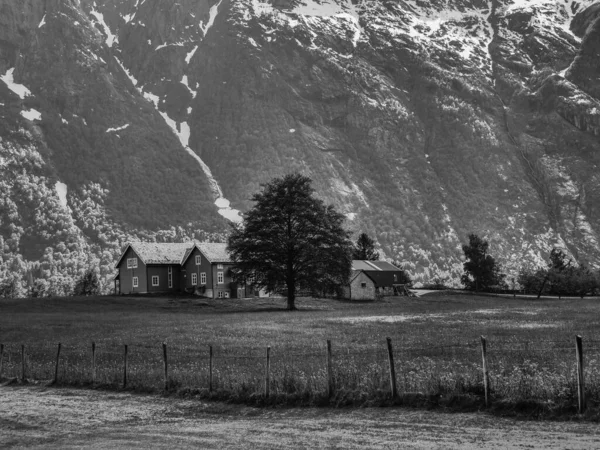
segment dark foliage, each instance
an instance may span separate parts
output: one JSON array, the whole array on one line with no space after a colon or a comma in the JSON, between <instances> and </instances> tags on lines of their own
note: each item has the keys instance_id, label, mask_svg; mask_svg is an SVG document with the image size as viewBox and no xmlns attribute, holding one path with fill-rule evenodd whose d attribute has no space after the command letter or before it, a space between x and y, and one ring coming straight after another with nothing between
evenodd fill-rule
<instances>
[{"instance_id":1,"label":"dark foliage","mask_svg":"<svg viewBox=\"0 0 600 450\"><path fill-rule=\"evenodd\" d=\"M83 296L98 295L100 290L99 282L97 274L93 269L88 269L80 279L76 283L73 290L74 295Z\"/></svg>"},{"instance_id":2,"label":"dark foliage","mask_svg":"<svg viewBox=\"0 0 600 450\"><path fill-rule=\"evenodd\" d=\"M358 260L369 260L374 261L379 260L379 253L375 249L375 245L374 240L365 233L361 233L358 238L354 247L353 252L353 259Z\"/></svg>"},{"instance_id":3,"label":"dark foliage","mask_svg":"<svg viewBox=\"0 0 600 450\"><path fill-rule=\"evenodd\" d=\"M17 283L15 279L7 279L0 283L0 298L4 298L11 299L17 297Z\"/></svg>"},{"instance_id":4,"label":"dark foliage","mask_svg":"<svg viewBox=\"0 0 600 450\"><path fill-rule=\"evenodd\" d=\"M505 275L501 273L500 265L495 260L492 256L488 254L488 242L480 238L474 234L469 234L469 243L461 247L467 260L463 265L464 273L460 280L467 289L478 291L484 291L489 290L503 283Z\"/></svg>"},{"instance_id":5,"label":"dark foliage","mask_svg":"<svg viewBox=\"0 0 600 450\"><path fill-rule=\"evenodd\" d=\"M322 294L336 294L342 286L347 284L351 268L352 246L348 234L342 227L344 216L315 197L310 178L297 174L291 174L277 179L263 186L263 190L252 197L256 205L246 214L243 225L234 229L229 238L228 247L235 264L238 279L252 278L254 285L272 292L287 292L288 309L294 310L296 293L302 291L318 292Z\"/></svg>"},{"instance_id":6,"label":"dark foliage","mask_svg":"<svg viewBox=\"0 0 600 450\"><path fill-rule=\"evenodd\" d=\"M594 273L584 264L574 267L571 259L567 260L567 257L562 250L555 248L550 252L550 260L546 268L530 269L521 269L518 280L525 292L529 294L545 295L568 296L578 296L583 297L588 294L593 294L600 289L600 275Z\"/></svg>"}]
</instances>

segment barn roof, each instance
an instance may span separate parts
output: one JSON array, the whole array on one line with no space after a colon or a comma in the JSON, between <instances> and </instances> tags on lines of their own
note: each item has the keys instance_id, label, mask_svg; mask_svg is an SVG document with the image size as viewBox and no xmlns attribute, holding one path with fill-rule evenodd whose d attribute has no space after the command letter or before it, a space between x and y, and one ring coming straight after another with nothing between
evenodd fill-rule
<instances>
[{"instance_id":1,"label":"barn roof","mask_svg":"<svg viewBox=\"0 0 600 450\"><path fill-rule=\"evenodd\" d=\"M384 261L376 261L356 260L352 260L352 270L357 271L400 271L401 269L388 262Z\"/></svg>"}]
</instances>

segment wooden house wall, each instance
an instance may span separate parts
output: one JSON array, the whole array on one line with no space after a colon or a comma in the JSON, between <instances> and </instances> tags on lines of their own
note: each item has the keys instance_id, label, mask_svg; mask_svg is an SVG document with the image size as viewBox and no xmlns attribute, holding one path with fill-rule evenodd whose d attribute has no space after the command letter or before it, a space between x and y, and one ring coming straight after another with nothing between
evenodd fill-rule
<instances>
[{"instance_id":1,"label":"wooden house wall","mask_svg":"<svg viewBox=\"0 0 600 450\"><path fill-rule=\"evenodd\" d=\"M128 248L126 253L118 267L119 271L119 279L120 293L124 294L139 293L147 293L147 279L146 266L132 248ZM127 258L138 258L138 267L134 269L127 269ZM133 277L138 276L138 288L133 288Z\"/></svg>"},{"instance_id":2,"label":"wooden house wall","mask_svg":"<svg viewBox=\"0 0 600 450\"><path fill-rule=\"evenodd\" d=\"M178 277L180 269L180 266L176 265L147 265L147 274L148 292L174 292L179 290ZM168 287L168 267L172 267L173 282L171 288ZM159 286L152 286L152 276L159 276Z\"/></svg>"}]
</instances>

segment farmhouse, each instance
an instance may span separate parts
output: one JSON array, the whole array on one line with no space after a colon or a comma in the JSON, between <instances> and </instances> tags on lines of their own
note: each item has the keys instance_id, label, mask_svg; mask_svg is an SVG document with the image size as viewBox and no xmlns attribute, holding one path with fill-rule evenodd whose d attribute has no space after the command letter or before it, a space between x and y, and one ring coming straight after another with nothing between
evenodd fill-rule
<instances>
[{"instance_id":1,"label":"farmhouse","mask_svg":"<svg viewBox=\"0 0 600 450\"><path fill-rule=\"evenodd\" d=\"M352 260L352 271L349 284L345 289L345 297L352 300L374 300L378 295L389 296L397 294L400 289L404 290L404 286L400 284L402 270L385 261Z\"/></svg>"},{"instance_id":2,"label":"farmhouse","mask_svg":"<svg viewBox=\"0 0 600 450\"><path fill-rule=\"evenodd\" d=\"M226 249L226 244L218 243L155 243L133 242L126 246L116 265L118 272L115 277L115 291L122 294L145 293L162 293L193 292L204 297L215 298L242 298L256 295L253 288L245 284L239 285L233 281L232 270L233 264Z\"/></svg>"}]
</instances>

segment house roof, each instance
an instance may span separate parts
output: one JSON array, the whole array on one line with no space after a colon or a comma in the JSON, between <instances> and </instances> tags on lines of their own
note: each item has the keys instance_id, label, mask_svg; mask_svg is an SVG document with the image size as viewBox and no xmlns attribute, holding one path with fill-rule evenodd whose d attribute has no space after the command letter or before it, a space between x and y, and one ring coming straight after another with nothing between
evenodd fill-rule
<instances>
[{"instance_id":1,"label":"house roof","mask_svg":"<svg viewBox=\"0 0 600 450\"><path fill-rule=\"evenodd\" d=\"M212 263L229 263L233 262L227 250L227 244L223 243L198 243L192 247L187 250L181 262L183 266L187 261L195 249L197 249Z\"/></svg>"},{"instance_id":2,"label":"house roof","mask_svg":"<svg viewBox=\"0 0 600 450\"><path fill-rule=\"evenodd\" d=\"M194 243L159 243L133 242L127 245L124 250L116 265L118 267L130 247L134 251L144 264L180 264L189 248L193 248Z\"/></svg>"},{"instance_id":3,"label":"house roof","mask_svg":"<svg viewBox=\"0 0 600 450\"><path fill-rule=\"evenodd\" d=\"M374 281L372 277L370 277L368 273L362 270L352 270L349 283L350 282L351 283L362 273L368 278L375 283L375 279Z\"/></svg>"},{"instance_id":4,"label":"house roof","mask_svg":"<svg viewBox=\"0 0 600 450\"><path fill-rule=\"evenodd\" d=\"M376 261L356 260L352 260L352 270L361 271L400 271L401 269L388 262L384 261Z\"/></svg>"},{"instance_id":5,"label":"house roof","mask_svg":"<svg viewBox=\"0 0 600 450\"><path fill-rule=\"evenodd\" d=\"M201 243L196 245L202 252L210 262L221 262L228 263L232 262L229 252L227 250L227 244L223 243Z\"/></svg>"}]
</instances>

